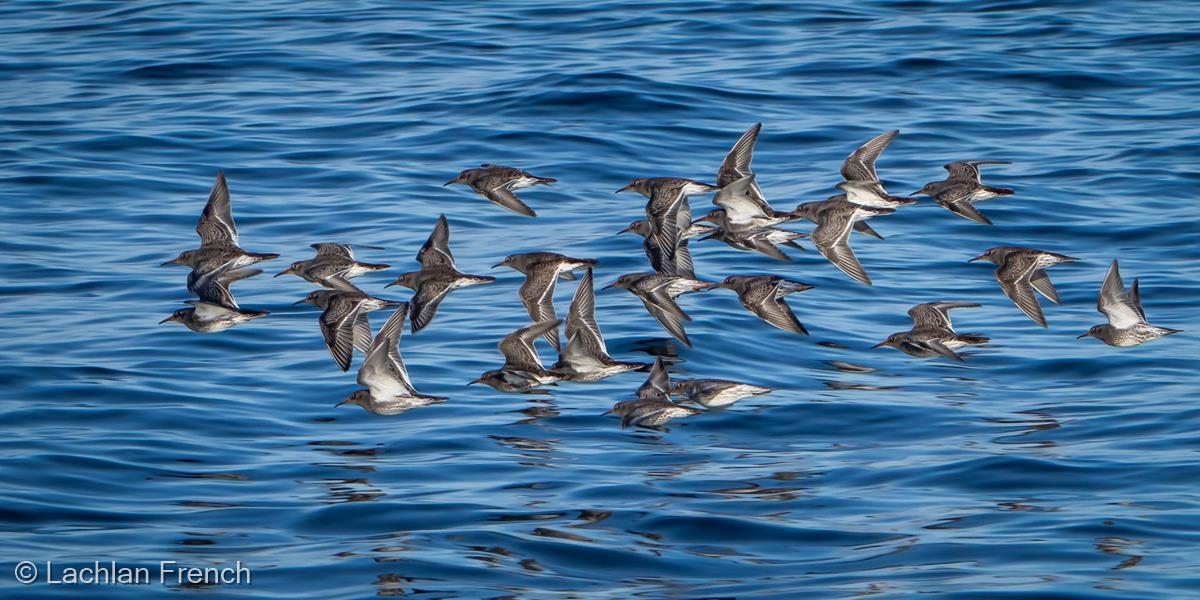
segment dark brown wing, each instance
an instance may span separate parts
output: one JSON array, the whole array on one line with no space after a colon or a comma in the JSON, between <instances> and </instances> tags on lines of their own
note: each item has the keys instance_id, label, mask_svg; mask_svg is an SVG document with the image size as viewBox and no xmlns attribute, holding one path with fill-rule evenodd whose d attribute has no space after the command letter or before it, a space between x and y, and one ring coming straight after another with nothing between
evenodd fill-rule
<instances>
[{"instance_id":1,"label":"dark brown wing","mask_svg":"<svg viewBox=\"0 0 1200 600\"><path fill-rule=\"evenodd\" d=\"M970 220L983 224L993 225L990 219L981 213L970 201L963 200L943 204L946 208L952 212Z\"/></svg>"},{"instance_id":2,"label":"dark brown wing","mask_svg":"<svg viewBox=\"0 0 1200 600\"><path fill-rule=\"evenodd\" d=\"M841 174L846 181L879 181L875 168L875 163L879 156L899 133L899 130L892 130L875 137L858 148L845 160L841 169Z\"/></svg>"},{"instance_id":3,"label":"dark brown wing","mask_svg":"<svg viewBox=\"0 0 1200 600\"><path fill-rule=\"evenodd\" d=\"M310 246L316 250L316 257L328 256L337 257L353 260L355 259L352 247L346 244L334 243L315 243Z\"/></svg>"},{"instance_id":4,"label":"dark brown wing","mask_svg":"<svg viewBox=\"0 0 1200 600\"><path fill-rule=\"evenodd\" d=\"M951 301L941 301L916 305L909 310L908 314L914 322L914 329L923 328L952 329L952 322L948 312L952 309L958 308L981 307L979 303Z\"/></svg>"},{"instance_id":5,"label":"dark brown wing","mask_svg":"<svg viewBox=\"0 0 1200 600\"><path fill-rule=\"evenodd\" d=\"M1011 164L1011 161L989 160L964 160L960 161L954 161L943 166L948 171L950 179L955 179L972 180L977 183L981 183L981 175L978 165L989 164Z\"/></svg>"},{"instance_id":6,"label":"dark brown wing","mask_svg":"<svg viewBox=\"0 0 1200 600\"><path fill-rule=\"evenodd\" d=\"M220 170L196 229L202 241L202 246L215 245L236 245L238 241L238 236L231 209L231 199L224 173Z\"/></svg>"},{"instance_id":7,"label":"dark brown wing","mask_svg":"<svg viewBox=\"0 0 1200 600\"><path fill-rule=\"evenodd\" d=\"M723 187L734 181L745 177L753 173L751 166L754 148L762 126L761 122L757 123L745 132L733 146L726 156L718 172L716 186Z\"/></svg>"},{"instance_id":8,"label":"dark brown wing","mask_svg":"<svg viewBox=\"0 0 1200 600\"><path fill-rule=\"evenodd\" d=\"M498 347L505 358L504 368L512 370L533 371L540 371L544 368L534 347L534 343L537 338L556 330L561 321L557 319L533 324L519 329L502 339Z\"/></svg>"},{"instance_id":9,"label":"dark brown wing","mask_svg":"<svg viewBox=\"0 0 1200 600\"><path fill-rule=\"evenodd\" d=\"M432 232L417 254L417 259L424 268L439 267L445 267L454 268L455 264L449 245L449 228L447 219L444 215L440 215Z\"/></svg>"},{"instance_id":10,"label":"dark brown wing","mask_svg":"<svg viewBox=\"0 0 1200 600\"><path fill-rule=\"evenodd\" d=\"M1036 262L1033 256L1025 253L1011 253L996 270L996 277L1002 289L1015 304L1019 308L1034 321L1044 327L1048 327L1042 310L1034 293L1030 278L1036 266Z\"/></svg>"},{"instance_id":11,"label":"dark brown wing","mask_svg":"<svg viewBox=\"0 0 1200 600\"><path fill-rule=\"evenodd\" d=\"M661 356L656 358L647 380L641 385L637 391L637 395L639 399L669 399L669 391L670 387L669 376Z\"/></svg>"},{"instance_id":12,"label":"dark brown wing","mask_svg":"<svg viewBox=\"0 0 1200 600\"><path fill-rule=\"evenodd\" d=\"M495 188L483 191L482 194L489 200L494 203L510 210L516 213L532 217L537 217L536 212L527 205L510 190L505 187L501 186Z\"/></svg>"}]
</instances>

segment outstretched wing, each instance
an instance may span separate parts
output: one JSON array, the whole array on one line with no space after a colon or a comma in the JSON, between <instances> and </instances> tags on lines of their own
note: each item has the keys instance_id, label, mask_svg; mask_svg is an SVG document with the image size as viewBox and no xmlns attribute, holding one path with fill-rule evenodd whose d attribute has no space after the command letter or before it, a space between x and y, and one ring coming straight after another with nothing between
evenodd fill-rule
<instances>
[{"instance_id":1,"label":"outstretched wing","mask_svg":"<svg viewBox=\"0 0 1200 600\"><path fill-rule=\"evenodd\" d=\"M367 351L366 356L358 372L358 383L368 388L374 398L406 397L415 395L405 366L400 355L398 346L409 307L407 303L401 303L384 324Z\"/></svg>"},{"instance_id":2,"label":"outstretched wing","mask_svg":"<svg viewBox=\"0 0 1200 600\"><path fill-rule=\"evenodd\" d=\"M411 321L411 329L414 334L427 326L433 319L440 304L448 294L450 290L450 280L440 277L432 277L422 281L411 301L412 316Z\"/></svg>"},{"instance_id":3,"label":"outstretched wing","mask_svg":"<svg viewBox=\"0 0 1200 600\"><path fill-rule=\"evenodd\" d=\"M865 220L855 222L852 227L854 231L861 233L880 240L884 240L884 237L873 229Z\"/></svg>"},{"instance_id":4,"label":"outstretched wing","mask_svg":"<svg viewBox=\"0 0 1200 600\"><path fill-rule=\"evenodd\" d=\"M343 371L348 371L351 362L356 341L360 341L356 335L356 328L362 328L357 325L361 301L336 297L331 298L327 307L320 317L320 324L324 340L334 360Z\"/></svg>"},{"instance_id":5,"label":"outstretched wing","mask_svg":"<svg viewBox=\"0 0 1200 600\"><path fill-rule=\"evenodd\" d=\"M822 214L818 225L814 230L811 238L820 253L838 268L854 279L869 286L871 282L864 269L849 245L849 238L854 213L842 210L827 210Z\"/></svg>"},{"instance_id":6,"label":"outstretched wing","mask_svg":"<svg viewBox=\"0 0 1200 600\"><path fill-rule=\"evenodd\" d=\"M939 340L931 339L918 343L928 349L944 357L960 362L965 362L963 358Z\"/></svg>"},{"instance_id":7,"label":"outstretched wing","mask_svg":"<svg viewBox=\"0 0 1200 600\"><path fill-rule=\"evenodd\" d=\"M260 269L232 268L237 259L231 259L216 268L209 271L202 271L196 268L188 274L187 289L202 301L225 306L229 308L238 309L238 305L229 289L231 283L263 273Z\"/></svg>"},{"instance_id":8,"label":"outstretched wing","mask_svg":"<svg viewBox=\"0 0 1200 600\"><path fill-rule=\"evenodd\" d=\"M500 352L505 356L504 368L508 370L533 371L539 371L544 368L534 347L535 339L557 329L562 320L555 319L529 325L519 329L502 339L499 345Z\"/></svg>"},{"instance_id":9,"label":"outstretched wing","mask_svg":"<svg viewBox=\"0 0 1200 600\"><path fill-rule=\"evenodd\" d=\"M970 220L983 224L993 225L993 223L975 207L973 203L968 200L958 200L960 201L949 202L942 205L952 212Z\"/></svg>"},{"instance_id":10,"label":"outstretched wing","mask_svg":"<svg viewBox=\"0 0 1200 600\"><path fill-rule=\"evenodd\" d=\"M841 170L841 174L846 181L878 181L875 168L875 163L879 156L899 133L899 130L892 130L875 137L858 148L844 161Z\"/></svg>"},{"instance_id":11,"label":"outstretched wing","mask_svg":"<svg viewBox=\"0 0 1200 600\"><path fill-rule=\"evenodd\" d=\"M491 189L485 190L482 193L487 199L496 204L520 214L532 217L537 217L536 212L515 195L511 190L507 189L506 184L502 184L499 186Z\"/></svg>"},{"instance_id":12,"label":"outstretched wing","mask_svg":"<svg viewBox=\"0 0 1200 600\"><path fill-rule=\"evenodd\" d=\"M1055 304L1060 304L1060 300L1056 290L1044 269L1037 269L1031 274L1030 283L1036 291Z\"/></svg>"},{"instance_id":13,"label":"outstretched wing","mask_svg":"<svg viewBox=\"0 0 1200 600\"><path fill-rule=\"evenodd\" d=\"M1048 327L1042 310L1035 296L1030 279L1036 267L1036 261L1026 255L1020 254L1010 254L996 270L996 277L1002 289L1015 304L1028 316L1043 327Z\"/></svg>"},{"instance_id":14,"label":"outstretched wing","mask_svg":"<svg viewBox=\"0 0 1200 600\"><path fill-rule=\"evenodd\" d=\"M1140 298L1137 292L1137 282L1135 281L1132 294L1126 290L1119 272L1118 262L1114 260L1107 274L1098 297L1097 305L1099 312L1105 315L1112 326L1119 329L1124 329L1145 322L1144 313L1140 305Z\"/></svg>"},{"instance_id":15,"label":"outstretched wing","mask_svg":"<svg viewBox=\"0 0 1200 600\"><path fill-rule=\"evenodd\" d=\"M696 279L693 260L689 248L689 242L687 238L683 238L679 242L676 249L673 274L682 277L692 279Z\"/></svg>"},{"instance_id":16,"label":"outstretched wing","mask_svg":"<svg viewBox=\"0 0 1200 600\"><path fill-rule=\"evenodd\" d=\"M646 206L647 216L651 226L651 232L648 239L654 244L657 254L665 265L674 265L675 252L682 233L679 221L680 210L686 201L681 185L663 185L655 188Z\"/></svg>"},{"instance_id":17,"label":"outstretched wing","mask_svg":"<svg viewBox=\"0 0 1200 600\"><path fill-rule=\"evenodd\" d=\"M588 268L579 282L568 312L565 328L565 334L567 338L569 347L573 344L581 344L585 347L597 352L607 354L606 346L599 327L595 317L595 301L592 269Z\"/></svg>"},{"instance_id":18,"label":"outstretched wing","mask_svg":"<svg viewBox=\"0 0 1200 600\"><path fill-rule=\"evenodd\" d=\"M960 161L954 161L943 166L948 171L950 179L955 179L972 180L977 183L981 183L981 174L978 166L985 164L1011 164L1011 161L989 160L964 160Z\"/></svg>"},{"instance_id":19,"label":"outstretched wing","mask_svg":"<svg viewBox=\"0 0 1200 600\"><path fill-rule=\"evenodd\" d=\"M754 224L754 219L767 216L762 206L753 196L753 187L755 183L755 174L750 174L729 183L721 189L713 200L714 204L725 209L727 223L734 226L746 226Z\"/></svg>"},{"instance_id":20,"label":"outstretched wing","mask_svg":"<svg viewBox=\"0 0 1200 600\"><path fill-rule=\"evenodd\" d=\"M743 243L751 250L776 259L790 262L792 259L777 246L769 240L766 234L768 230L764 230L758 234L753 235L745 239Z\"/></svg>"},{"instance_id":21,"label":"outstretched wing","mask_svg":"<svg viewBox=\"0 0 1200 600\"><path fill-rule=\"evenodd\" d=\"M670 387L669 376L661 356L656 357L656 358L647 380L641 385L637 391L637 397L640 399L669 399L669 391Z\"/></svg>"},{"instance_id":22,"label":"outstretched wing","mask_svg":"<svg viewBox=\"0 0 1200 600\"><path fill-rule=\"evenodd\" d=\"M238 241L238 236L231 209L231 200L224 172L220 171L217 177L196 229L202 241L202 246L217 245L236 245Z\"/></svg>"},{"instance_id":23,"label":"outstretched wing","mask_svg":"<svg viewBox=\"0 0 1200 600\"><path fill-rule=\"evenodd\" d=\"M310 246L316 250L316 257L330 256L354 260L355 258L352 248L348 244L334 243L315 243Z\"/></svg>"},{"instance_id":24,"label":"outstretched wing","mask_svg":"<svg viewBox=\"0 0 1200 600\"><path fill-rule=\"evenodd\" d=\"M952 329L952 323L949 314L950 309L958 308L981 307L979 303L952 301L937 302L920 304L911 308L908 312L914 323L914 329L925 328Z\"/></svg>"},{"instance_id":25,"label":"outstretched wing","mask_svg":"<svg viewBox=\"0 0 1200 600\"><path fill-rule=\"evenodd\" d=\"M553 303L553 297L557 282L557 278L553 267L544 264L534 266L529 272L525 282L519 290L519 294L528 313L534 323L540 323L556 319L556 312ZM547 339L555 350L560 350L560 344L556 328L546 332Z\"/></svg>"},{"instance_id":26,"label":"outstretched wing","mask_svg":"<svg viewBox=\"0 0 1200 600\"><path fill-rule=\"evenodd\" d=\"M639 296L649 313L661 324L668 333L687 346L692 347L683 325L683 321L690 319L670 296L665 289L653 290Z\"/></svg>"},{"instance_id":27,"label":"outstretched wing","mask_svg":"<svg viewBox=\"0 0 1200 600\"><path fill-rule=\"evenodd\" d=\"M455 264L449 246L449 228L447 219L444 215L440 215L432 232L417 254L417 259L423 268L442 267L454 268Z\"/></svg>"},{"instance_id":28,"label":"outstretched wing","mask_svg":"<svg viewBox=\"0 0 1200 600\"><path fill-rule=\"evenodd\" d=\"M755 145L762 127L762 123L757 123L746 131L736 142L726 156L717 174L716 186L723 188L732 182L752 174L751 164Z\"/></svg>"},{"instance_id":29,"label":"outstretched wing","mask_svg":"<svg viewBox=\"0 0 1200 600\"><path fill-rule=\"evenodd\" d=\"M764 285L755 285L748 291L743 299L743 304L754 314L769 324L780 329L795 333L807 335L807 331L794 314L790 308L777 294L777 289L782 282L780 281L768 286Z\"/></svg>"}]
</instances>

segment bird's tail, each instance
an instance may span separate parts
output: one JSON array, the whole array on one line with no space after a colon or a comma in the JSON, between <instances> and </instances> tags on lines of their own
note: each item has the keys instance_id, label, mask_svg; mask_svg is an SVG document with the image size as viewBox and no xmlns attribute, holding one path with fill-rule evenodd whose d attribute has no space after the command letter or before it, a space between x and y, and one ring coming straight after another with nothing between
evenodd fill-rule
<instances>
[{"instance_id":1,"label":"bird's tail","mask_svg":"<svg viewBox=\"0 0 1200 600\"><path fill-rule=\"evenodd\" d=\"M1015 192L1015 190L1011 188L1005 188L989 186L984 185L984 189L987 191L998 196L1002 196L1013 195Z\"/></svg>"}]
</instances>

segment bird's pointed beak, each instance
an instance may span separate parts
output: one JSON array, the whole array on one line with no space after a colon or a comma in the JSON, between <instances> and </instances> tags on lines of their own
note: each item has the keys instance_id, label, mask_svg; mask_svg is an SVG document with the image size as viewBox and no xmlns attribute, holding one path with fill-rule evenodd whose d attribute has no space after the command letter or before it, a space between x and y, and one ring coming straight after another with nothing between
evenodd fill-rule
<instances>
[{"instance_id":1,"label":"bird's pointed beak","mask_svg":"<svg viewBox=\"0 0 1200 600\"><path fill-rule=\"evenodd\" d=\"M612 288L617 287L619 281L615 281L601 288L601 290L606 290Z\"/></svg>"},{"instance_id":2,"label":"bird's pointed beak","mask_svg":"<svg viewBox=\"0 0 1200 600\"><path fill-rule=\"evenodd\" d=\"M174 259L164 262L159 265L161 267L165 267L174 265L178 264L177 259Z\"/></svg>"},{"instance_id":3,"label":"bird's pointed beak","mask_svg":"<svg viewBox=\"0 0 1200 600\"><path fill-rule=\"evenodd\" d=\"M879 343L872 346L870 349L876 349L881 347L885 347L889 345L889 344L886 340L884 341Z\"/></svg>"},{"instance_id":4,"label":"bird's pointed beak","mask_svg":"<svg viewBox=\"0 0 1200 600\"><path fill-rule=\"evenodd\" d=\"M482 384L483 382L483 378L477 378L477 379L470 382L466 385Z\"/></svg>"},{"instance_id":5,"label":"bird's pointed beak","mask_svg":"<svg viewBox=\"0 0 1200 600\"><path fill-rule=\"evenodd\" d=\"M618 232L617 235L626 234L624 233L632 232L633 230L633 226L631 225L623 229Z\"/></svg>"},{"instance_id":6,"label":"bird's pointed beak","mask_svg":"<svg viewBox=\"0 0 1200 600\"><path fill-rule=\"evenodd\" d=\"M611 409L608 410L600 414L599 416L606 416L612 414L613 414L613 410Z\"/></svg>"},{"instance_id":7,"label":"bird's pointed beak","mask_svg":"<svg viewBox=\"0 0 1200 600\"><path fill-rule=\"evenodd\" d=\"M176 320L176 316L172 315L158 322L158 324L163 324L174 321Z\"/></svg>"},{"instance_id":8,"label":"bird's pointed beak","mask_svg":"<svg viewBox=\"0 0 1200 600\"><path fill-rule=\"evenodd\" d=\"M292 306L295 306L307 303L307 299L302 299L293 303L292 302Z\"/></svg>"},{"instance_id":9,"label":"bird's pointed beak","mask_svg":"<svg viewBox=\"0 0 1200 600\"><path fill-rule=\"evenodd\" d=\"M289 268L274 275L273 278L278 278L278 277L292 273L292 270Z\"/></svg>"},{"instance_id":10,"label":"bird's pointed beak","mask_svg":"<svg viewBox=\"0 0 1200 600\"><path fill-rule=\"evenodd\" d=\"M1082 334L1076 337L1078 338L1075 339L1082 339L1086 337L1092 337L1093 334L1089 331Z\"/></svg>"},{"instance_id":11,"label":"bird's pointed beak","mask_svg":"<svg viewBox=\"0 0 1200 600\"><path fill-rule=\"evenodd\" d=\"M398 281L394 281L385 285L385 289L390 287L398 285L399 281L397 280Z\"/></svg>"},{"instance_id":12,"label":"bird's pointed beak","mask_svg":"<svg viewBox=\"0 0 1200 600\"><path fill-rule=\"evenodd\" d=\"M633 184L631 183L615 191L614 193L621 193L629 190L633 188Z\"/></svg>"},{"instance_id":13,"label":"bird's pointed beak","mask_svg":"<svg viewBox=\"0 0 1200 600\"><path fill-rule=\"evenodd\" d=\"M455 184L459 182L459 178L455 178L443 184L443 187L446 187L450 185Z\"/></svg>"},{"instance_id":14,"label":"bird's pointed beak","mask_svg":"<svg viewBox=\"0 0 1200 600\"><path fill-rule=\"evenodd\" d=\"M973 262L986 259L987 258L987 254L982 254L971 259L967 262Z\"/></svg>"},{"instance_id":15,"label":"bird's pointed beak","mask_svg":"<svg viewBox=\"0 0 1200 600\"><path fill-rule=\"evenodd\" d=\"M340 407L341 406L347 404L348 400L342 400L334 405L334 408Z\"/></svg>"}]
</instances>

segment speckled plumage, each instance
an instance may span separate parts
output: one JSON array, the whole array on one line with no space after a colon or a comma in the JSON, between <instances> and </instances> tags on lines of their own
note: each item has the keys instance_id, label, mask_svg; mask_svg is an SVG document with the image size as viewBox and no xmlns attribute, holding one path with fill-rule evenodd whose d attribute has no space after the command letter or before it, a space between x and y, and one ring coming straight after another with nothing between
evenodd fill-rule
<instances>
[{"instance_id":1,"label":"speckled plumage","mask_svg":"<svg viewBox=\"0 0 1200 600\"><path fill-rule=\"evenodd\" d=\"M1033 321L1044 327L1048 326L1042 310L1034 294L1035 290L1053 302L1058 304L1059 300L1057 293L1044 269L1054 265L1079 260L1069 256L1031 248L1012 246L998 246L990 249L970 261L987 260L996 265L995 276L1005 294Z\"/></svg>"},{"instance_id":2,"label":"speckled plumage","mask_svg":"<svg viewBox=\"0 0 1200 600\"><path fill-rule=\"evenodd\" d=\"M484 198L498 205L525 216L536 217L536 212L514 194L514 190L522 189L538 185L548 185L557 181L556 179L537 176L518 168L484 163L481 167L463 170L453 179L444 184L446 186L459 183L467 185Z\"/></svg>"},{"instance_id":3,"label":"speckled plumage","mask_svg":"<svg viewBox=\"0 0 1200 600\"><path fill-rule=\"evenodd\" d=\"M537 338L543 336L548 332L553 331L557 340L557 327L562 321L555 319L529 325L518 329L501 340L498 347L505 359L504 365L500 368L486 372L469 384L484 384L504 392L524 392L540 386L558 381L560 376L544 368L534 345Z\"/></svg>"},{"instance_id":4,"label":"speckled plumage","mask_svg":"<svg viewBox=\"0 0 1200 600\"><path fill-rule=\"evenodd\" d=\"M616 374L650 366L644 363L617 361L608 354L605 342L595 317L595 303L592 270L589 268L579 282L565 322L564 332L568 343L560 353L559 360L550 370L565 380L580 382L594 382Z\"/></svg>"},{"instance_id":5,"label":"speckled plumage","mask_svg":"<svg viewBox=\"0 0 1200 600\"><path fill-rule=\"evenodd\" d=\"M1013 195L1015 190L982 184L979 165L990 164L1010 164L1010 161L988 160L964 160L949 163L943 166L949 173L945 180L928 183L912 195L924 194L931 197L941 206L967 219L984 224L992 224L991 220L978 211L974 203L1002 195Z\"/></svg>"},{"instance_id":6,"label":"speckled plumage","mask_svg":"<svg viewBox=\"0 0 1200 600\"><path fill-rule=\"evenodd\" d=\"M533 322L538 323L557 319L556 313L553 303L553 297L558 279L574 279L573 270L597 266L598 260L574 258L551 252L531 252L509 255L494 267L509 267L522 273L527 277L519 291L520 298ZM556 351L561 349L557 328L545 333L547 340Z\"/></svg>"},{"instance_id":7,"label":"speckled plumage","mask_svg":"<svg viewBox=\"0 0 1200 600\"><path fill-rule=\"evenodd\" d=\"M654 428L658 427L672 420L696 414L702 411L688 407L681 406L671 401L669 377L661 357L657 357L647 380L637 391L637 398L616 403L606 414L614 414L620 417L622 429L631 426Z\"/></svg>"},{"instance_id":8,"label":"speckled plumage","mask_svg":"<svg viewBox=\"0 0 1200 600\"><path fill-rule=\"evenodd\" d=\"M605 288L618 287L628 290L641 300L650 314L675 338L690 348L691 344L682 323L691 319L676 302L675 298L685 293L710 289L716 285L678 276L653 273L623 275Z\"/></svg>"},{"instance_id":9,"label":"speckled plumage","mask_svg":"<svg viewBox=\"0 0 1200 600\"><path fill-rule=\"evenodd\" d=\"M1114 259L1106 276L1097 299L1097 310L1106 316L1108 323L1094 326L1077 338L1094 337L1111 346L1122 347L1136 346L1157 338L1183 332L1179 330L1148 324L1141 304L1139 282L1135 279L1131 289L1127 290L1120 275L1118 262Z\"/></svg>"},{"instance_id":10,"label":"speckled plumage","mask_svg":"<svg viewBox=\"0 0 1200 600\"><path fill-rule=\"evenodd\" d=\"M956 308L980 307L978 303L949 301L944 301L916 305L907 312L915 325L908 331L895 333L873 347L892 347L912 356L921 357L941 356L962 362L963 358L953 350L964 346L983 344L989 341L987 337L977 334L959 334L953 329L949 311Z\"/></svg>"},{"instance_id":11,"label":"speckled plumage","mask_svg":"<svg viewBox=\"0 0 1200 600\"><path fill-rule=\"evenodd\" d=\"M494 282L495 278L490 276L465 274L457 271L454 258L449 246L449 225L445 215L440 215L433 230L419 251L416 258L421 265L421 271L405 273L384 287L398 285L411 288L416 292L411 300L410 328L412 332L416 333L431 323L441 302L455 289Z\"/></svg>"},{"instance_id":12,"label":"speckled plumage","mask_svg":"<svg viewBox=\"0 0 1200 600\"><path fill-rule=\"evenodd\" d=\"M357 390L336 406L345 404L358 405L370 412L381 415L392 415L401 413L416 407L445 402L447 398L422 395L413 388L398 348L409 305L402 302L384 324L370 345L358 373L357 382L368 389Z\"/></svg>"},{"instance_id":13,"label":"speckled plumage","mask_svg":"<svg viewBox=\"0 0 1200 600\"><path fill-rule=\"evenodd\" d=\"M744 308L772 326L790 332L807 335L808 331L803 326L783 299L786 295L811 289L812 285L772 275L760 276L730 276L717 286L735 291Z\"/></svg>"}]
</instances>

